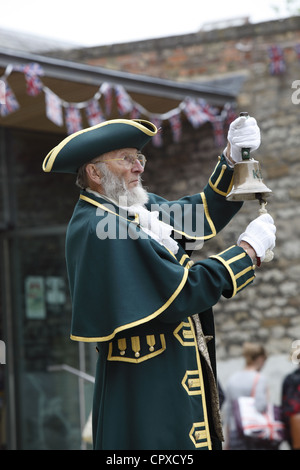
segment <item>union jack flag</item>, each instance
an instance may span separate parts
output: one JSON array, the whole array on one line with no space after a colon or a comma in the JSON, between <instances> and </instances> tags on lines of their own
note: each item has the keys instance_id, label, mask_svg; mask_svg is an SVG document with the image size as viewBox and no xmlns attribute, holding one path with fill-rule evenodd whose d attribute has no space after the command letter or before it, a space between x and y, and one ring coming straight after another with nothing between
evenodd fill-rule
<instances>
[{"instance_id":1,"label":"union jack flag","mask_svg":"<svg viewBox=\"0 0 300 470\"><path fill-rule=\"evenodd\" d=\"M59 97L49 89L45 87L45 98L46 114L47 118L57 125L58 126L62 126L63 124L63 117L61 101Z\"/></svg>"},{"instance_id":2,"label":"union jack flag","mask_svg":"<svg viewBox=\"0 0 300 470\"><path fill-rule=\"evenodd\" d=\"M162 120L158 118L154 117L151 120L153 124L157 127L158 131L153 137L152 140L153 145L157 147L161 147L163 143L161 128Z\"/></svg>"},{"instance_id":3,"label":"union jack flag","mask_svg":"<svg viewBox=\"0 0 300 470\"><path fill-rule=\"evenodd\" d=\"M26 82L26 91L28 95L32 96L36 96L42 91L43 87L43 83L39 77L44 75L44 72L41 66L37 63L30 63L23 65L16 65L12 68L16 71L24 73Z\"/></svg>"},{"instance_id":4,"label":"union jack flag","mask_svg":"<svg viewBox=\"0 0 300 470\"><path fill-rule=\"evenodd\" d=\"M132 100L122 85L118 85L116 87L115 85L115 90L118 110L121 116L122 115L129 113L133 108Z\"/></svg>"},{"instance_id":5,"label":"union jack flag","mask_svg":"<svg viewBox=\"0 0 300 470\"><path fill-rule=\"evenodd\" d=\"M193 99L189 98L185 100L185 106L184 110L188 119L195 128L197 128L206 122L211 121L214 115L214 108L210 107L204 100L199 100L197 101Z\"/></svg>"},{"instance_id":6,"label":"union jack flag","mask_svg":"<svg viewBox=\"0 0 300 470\"><path fill-rule=\"evenodd\" d=\"M111 114L112 102L113 95L112 91L113 91L111 86L110 84L105 82L106 83L103 83L100 89L101 93L103 93L104 96L105 108L106 115L108 116Z\"/></svg>"},{"instance_id":7,"label":"union jack flag","mask_svg":"<svg viewBox=\"0 0 300 470\"><path fill-rule=\"evenodd\" d=\"M224 131L223 124L223 118L220 116L215 116L212 122L214 133L214 137L216 146L219 147L225 145Z\"/></svg>"},{"instance_id":8,"label":"union jack flag","mask_svg":"<svg viewBox=\"0 0 300 470\"><path fill-rule=\"evenodd\" d=\"M269 69L270 67L270 73L273 75L279 75L285 72L286 68L283 51L281 47L276 45L274 46L269 47L269 56L271 61L270 64Z\"/></svg>"},{"instance_id":9,"label":"union jack flag","mask_svg":"<svg viewBox=\"0 0 300 470\"><path fill-rule=\"evenodd\" d=\"M194 128L198 128L200 126L199 111L199 106L196 102L195 100L188 98L185 101L185 106L184 110L187 117L190 122L193 126Z\"/></svg>"},{"instance_id":10,"label":"union jack flag","mask_svg":"<svg viewBox=\"0 0 300 470\"><path fill-rule=\"evenodd\" d=\"M177 113L170 117L169 120L172 132L174 142L179 142L180 140L182 130L182 126L181 122L180 113Z\"/></svg>"},{"instance_id":11,"label":"union jack flag","mask_svg":"<svg viewBox=\"0 0 300 470\"><path fill-rule=\"evenodd\" d=\"M207 122L207 121L211 122L213 121L215 116L217 113L217 109L210 105L203 99L198 99L198 102L200 106L199 115L199 119L201 119L203 123Z\"/></svg>"},{"instance_id":12,"label":"union jack flag","mask_svg":"<svg viewBox=\"0 0 300 470\"><path fill-rule=\"evenodd\" d=\"M71 105L66 108L65 114L67 130L68 134L71 134L78 131L82 129L82 122L80 110L74 106Z\"/></svg>"},{"instance_id":13,"label":"union jack flag","mask_svg":"<svg viewBox=\"0 0 300 470\"><path fill-rule=\"evenodd\" d=\"M11 88L8 83L4 80L3 79L4 85L3 84L4 92L4 99L1 100L0 105L0 113L2 117L6 116L18 110L20 106Z\"/></svg>"},{"instance_id":14,"label":"union jack flag","mask_svg":"<svg viewBox=\"0 0 300 470\"><path fill-rule=\"evenodd\" d=\"M101 108L99 102L95 99L93 99L89 101L88 105L85 109L86 115L90 126L93 126L98 124L104 121L105 119Z\"/></svg>"},{"instance_id":15,"label":"union jack flag","mask_svg":"<svg viewBox=\"0 0 300 470\"><path fill-rule=\"evenodd\" d=\"M40 76L44 74L42 67L39 64L35 63L30 63L25 66L24 70L26 83L27 85L27 94L31 96L36 96L41 92L43 88L43 84L39 77Z\"/></svg>"},{"instance_id":16,"label":"union jack flag","mask_svg":"<svg viewBox=\"0 0 300 470\"><path fill-rule=\"evenodd\" d=\"M224 116L224 121L226 126L229 126L238 116L236 110L236 105L230 102L229 102L225 104L221 114Z\"/></svg>"},{"instance_id":17,"label":"union jack flag","mask_svg":"<svg viewBox=\"0 0 300 470\"><path fill-rule=\"evenodd\" d=\"M3 79L1 80L0 81L0 104L5 104L6 85L6 83Z\"/></svg>"}]
</instances>

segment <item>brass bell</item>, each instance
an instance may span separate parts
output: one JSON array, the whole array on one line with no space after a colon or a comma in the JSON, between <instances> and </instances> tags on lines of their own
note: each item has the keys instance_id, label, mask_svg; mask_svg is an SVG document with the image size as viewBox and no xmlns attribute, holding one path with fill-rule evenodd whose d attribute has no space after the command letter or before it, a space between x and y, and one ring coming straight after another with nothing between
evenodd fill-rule
<instances>
[{"instance_id":1,"label":"brass bell","mask_svg":"<svg viewBox=\"0 0 300 470\"><path fill-rule=\"evenodd\" d=\"M263 182L263 180L260 168L259 162L251 158L250 157L250 148L243 148L241 152L242 154L242 161L237 163L234 165L233 180L233 184L232 189L226 197L228 201L235 201L256 200L254 199L262 200L269 196L272 192ZM248 116L248 113L244 112L239 114L242 116Z\"/></svg>"},{"instance_id":2,"label":"brass bell","mask_svg":"<svg viewBox=\"0 0 300 470\"><path fill-rule=\"evenodd\" d=\"M232 189L226 198L230 201L239 201L260 199L264 199L269 196L272 191L264 184L260 168L259 162L253 159L249 159L249 160L236 163L234 167L233 180L233 184Z\"/></svg>"}]
</instances>

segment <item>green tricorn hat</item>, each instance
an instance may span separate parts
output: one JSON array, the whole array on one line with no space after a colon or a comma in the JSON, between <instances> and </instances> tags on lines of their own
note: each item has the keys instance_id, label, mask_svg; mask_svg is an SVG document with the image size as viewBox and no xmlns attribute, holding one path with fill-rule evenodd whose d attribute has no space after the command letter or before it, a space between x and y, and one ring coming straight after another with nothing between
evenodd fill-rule
<instances>
[{"instance_id":1,"label":"green tricorn hat","mask_svg":"<svg viewBox=\"0 0 300 470\"><path fill-rule=\"evenodd\" d=\"M148 121L135 119L131 120L121 119L116 119L103 122L94 126L79 131L68 136L59 144L50 151L44 160L42 167L45 172L51 172L76 173L81 166L101 155L108 152L124 148L136 148L140 150L145 146L158 131L155 125Z\"/></svg>"}]
</instances>

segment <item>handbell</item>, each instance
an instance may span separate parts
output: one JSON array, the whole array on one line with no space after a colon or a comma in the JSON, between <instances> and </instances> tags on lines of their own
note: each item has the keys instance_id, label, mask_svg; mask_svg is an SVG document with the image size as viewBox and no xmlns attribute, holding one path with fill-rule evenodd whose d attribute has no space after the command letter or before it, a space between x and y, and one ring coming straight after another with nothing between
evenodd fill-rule
<instances>
[{"instance_id":1,"label":"handbell","mask_svg":"<svg viewBox=\"0 0 300 470\"><path fill-rule=\"evenodd\" d=\"M269 196L272 191L264 184L260 168L259 162L253 159L244 160L235 164L234 168L232 189L226 198L230 201L240 201L260 199L264 199Z\"/></svg>"},{"instance_id":2,"label":"handbell","mask_svg":"<svg viewBox=\"0 0 300 470\"><path fill-rule=\"evenodd\" d=\"M250 148L242 148L241 152L242 156L242 161L237 163L234 165L233 180L233 184L232 189L226 197L228 201L238 201L253 200L257 199L261 201L270 195L273 191L264 184L259 163L257 160L250 158ZM239 116L248 116L248 112L242 112Z\"/></svg>"}]
</instances>

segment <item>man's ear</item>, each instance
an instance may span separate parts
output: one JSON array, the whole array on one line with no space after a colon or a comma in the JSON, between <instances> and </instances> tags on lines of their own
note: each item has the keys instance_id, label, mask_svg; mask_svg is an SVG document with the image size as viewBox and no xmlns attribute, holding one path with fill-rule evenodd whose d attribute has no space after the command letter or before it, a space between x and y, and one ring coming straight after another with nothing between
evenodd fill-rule
<instances>
[{"instance_id":1,"label":"man's ear","mask_svg":"<svg viewBox=\"0 0 300 470\"><path fill-rule=\"evenodd\" d=\"M101 178L101 174L99 170L97 170L96 166L93 164L88 164L87 163L86 168L87 175L90 180L98 185L100 184Z\"/></svg>"}]
</instances>

